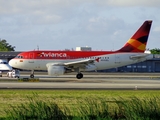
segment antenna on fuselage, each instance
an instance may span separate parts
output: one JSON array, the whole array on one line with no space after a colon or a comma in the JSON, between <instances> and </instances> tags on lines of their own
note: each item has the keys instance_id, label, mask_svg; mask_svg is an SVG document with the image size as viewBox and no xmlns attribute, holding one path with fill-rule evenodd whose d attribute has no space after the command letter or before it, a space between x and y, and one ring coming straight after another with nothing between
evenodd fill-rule
<instances>
[{"instance_id":1,"label":"antenna on fuselage","mask_svg":"<svg viewBox=\"0 0 160 120\"><path fill-rule=\"evenodd\" d=\"M39 50L39 46L37 44L37 50Z\"/></svg>"}]
</instances>

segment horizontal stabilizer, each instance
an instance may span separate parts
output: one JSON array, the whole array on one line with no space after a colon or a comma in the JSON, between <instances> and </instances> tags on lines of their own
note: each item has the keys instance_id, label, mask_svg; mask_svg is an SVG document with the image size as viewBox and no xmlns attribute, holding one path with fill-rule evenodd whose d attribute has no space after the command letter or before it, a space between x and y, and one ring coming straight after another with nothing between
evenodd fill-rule
<instances>
[{"instance_id":1,"label":"horizontal stabilizer","mask_svg":"<svg viewBox=\"0 0 160 120\"><path fill-rule=\"evenodd\" d=\"M138 59L147 57L147 56L151 54L140 54L142 55L138 55L130 56L130 59Z\"/></svg>"}]
</instances>

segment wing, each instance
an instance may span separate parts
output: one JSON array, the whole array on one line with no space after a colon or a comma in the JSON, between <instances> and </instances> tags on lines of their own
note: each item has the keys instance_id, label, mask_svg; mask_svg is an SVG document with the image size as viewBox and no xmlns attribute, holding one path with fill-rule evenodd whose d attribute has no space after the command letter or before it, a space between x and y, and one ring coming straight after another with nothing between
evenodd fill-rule
<instances>
[{"instance_id":1,"label":"wing","mask_svg":"<svg viewBox=\"0 0 160 120\"><path fill-rule=\"evenodd\" d=\"M89 64L93 64L95 60L91 59L87 59L83 60L79 60L70 62L62 63L49 63L46 65L47 67L51 65L60 66L64 66L68 68L78 68L78 67L82 68Z\"/></svg>"},{"instance_id":2,"label":"wing","mask_svg":"<svg viewBox=\"0 0 160 120\"><path fill-rule=\"evenodd\" d=\"M84 59L86 60L82 60L70 62L64 63L64 65L69 67L74 66L78 67L85 66L89 64L94 63L94 60L88 59Z\"/></svg>"},{"instance_id":3,"label":"wing","mask_svg":"<svg viewBox=\"0 0 160 120\"><path fill-rule=\"evenodd\" d=\"M80 59L82 60L78 60L62 63L49 63L46 65L48 70L48 74L52 76L64 75L62 74L71 72L75 71L79 73L76 75L80 75L76 77L79 78L79 79L83 77L83 74L82 74L78 72L87 71L96 70L97 68L94 63L95 60L89 59Z\"/></svg>"}]
</instances>

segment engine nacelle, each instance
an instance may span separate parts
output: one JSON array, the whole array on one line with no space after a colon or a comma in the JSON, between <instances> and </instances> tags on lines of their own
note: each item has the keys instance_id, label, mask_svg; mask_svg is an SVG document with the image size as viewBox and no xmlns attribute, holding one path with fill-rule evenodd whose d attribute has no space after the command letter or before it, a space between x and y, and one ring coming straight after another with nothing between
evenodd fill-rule
<instances>
[{"instance_id":1,"label":"engine nacelle","mask_svg":"<svg viewBox=\"0 0 160 120\"><path fill-rule=\"evenodd\" d=\"M65 69L64 66L50 65L48 67L48 75L52 76L56 76L63 75L65 73Z\"/></svg>"}]
</instances>

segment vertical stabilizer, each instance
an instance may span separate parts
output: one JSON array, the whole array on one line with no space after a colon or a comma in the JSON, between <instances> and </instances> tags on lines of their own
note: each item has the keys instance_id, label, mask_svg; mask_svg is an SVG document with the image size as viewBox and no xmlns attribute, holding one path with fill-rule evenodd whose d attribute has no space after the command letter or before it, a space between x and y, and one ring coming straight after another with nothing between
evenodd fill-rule
<instances>
[{"instance_id":1,"label":"vertical stabilizer","mask_svg":"<svg viewBox=\"0 0 160 120\"><path fill-rule=\"evenodd\" d=\"M151 20L147 20L149 21L145 21L143 24L136 32L127 42L120 50L117 51L121 52L144 52L146 49L147 42L149 35L150 30L152 22Z\"/></svg>"}]
</instances>

